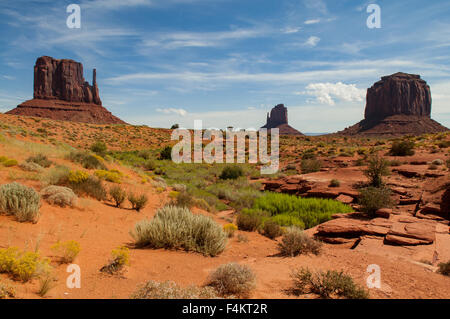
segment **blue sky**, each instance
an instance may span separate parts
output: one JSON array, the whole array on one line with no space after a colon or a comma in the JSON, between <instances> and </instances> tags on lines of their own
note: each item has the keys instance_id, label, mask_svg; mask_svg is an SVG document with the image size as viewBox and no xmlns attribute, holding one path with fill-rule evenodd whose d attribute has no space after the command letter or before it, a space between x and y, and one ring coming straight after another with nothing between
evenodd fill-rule
<instances>
[{"instance_id":1,"label":"blue sky","mask_svg":"<svg viewBox=\"0 0 450 319\"><path fill-rule=\"evenodd\" d=\"M113 113L131 124L144 124L154 127L170 127L174 122L192 128L195 119L202 119L205 127L226 127L257 128L264 124L267 110L281 102L288 107L290 125L304 132L330 132L340 130L363 119L366 89L383 76L399 71L420 74L431 86L433 100L432 117L450 128L450 2L446 0L428 2L420 0L377 1L331 0L106 0L34 1L0 1L0 111L5 111L32 97L33 83L33 66L37 57L47 55L57 58L70 58L83 63L87 80L91 82L93 68L97 68L97 78L103 103ZM66 7L72 3L81 5L81 29L68 29ZM366 6L376 2L381 8L381 29L368 29Z\"/></svg>"}]
</instances>

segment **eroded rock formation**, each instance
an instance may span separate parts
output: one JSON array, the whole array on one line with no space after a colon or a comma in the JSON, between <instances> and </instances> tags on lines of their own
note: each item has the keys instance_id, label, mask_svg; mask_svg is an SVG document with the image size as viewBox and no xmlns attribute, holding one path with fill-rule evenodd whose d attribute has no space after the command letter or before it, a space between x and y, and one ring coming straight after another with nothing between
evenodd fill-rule
<instances>
[{"instance_id":1,"label":"eroded rock formation","mask_svg":"<svg viewBox=\"0 0 450 319\"><path fill-rule=\"evenodd\" d=\"M102 106L96 79L96 69L93 70L93 84L91 85L83 78L83 65L76 61L65 59L56 59L46 56L37 58L34 68L34 88L33 99L26 101L7 113L9 114L44 117L59 120L75 121L89 123L103 124L126 123L121 120L110 113L107 109Z\"/></svg>"},{"instance_id":2,"label":"eroded rock formation","mask_svg":"<svg viewBox=\"0 0 450 319\"><path fill-rule=\"evenodd\" d=\"M434 133L446 131L448 129L430 118L432 100L430 87L427 84L419 75L409 74L399 72L383 78L367 90L365 114L365 119L357 124L346 129L338 134L353 135L359 134L368 135L394 135L413 134L418 135L428 133Z\"/></svg>"},{"instance_id":3,"label":"eroded rock formation","mask_svg":"<svg viewBox=\"0 0 450 319\"><path fill-rule=\"evenodd\" d=\"M280 134L285 135L304 135L297 130L293 128L288 124L287 109L283 104L279 104L272 108L271 112L267 114L267 120L266 124L262 128L270 129L274 128L278 128Z\"/></svg>"}]
</instances>

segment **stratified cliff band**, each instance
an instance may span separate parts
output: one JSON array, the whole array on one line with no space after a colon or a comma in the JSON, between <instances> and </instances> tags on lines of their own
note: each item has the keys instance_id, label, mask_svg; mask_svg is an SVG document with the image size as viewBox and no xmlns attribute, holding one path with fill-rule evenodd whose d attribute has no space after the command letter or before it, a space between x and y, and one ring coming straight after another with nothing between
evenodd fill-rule
<instances>
[{"instance_id":1,"label":"stratified cliff band","mask_svg":"<svg viewBox=\"0 0 450 319\"><path fill-rule=\"evenodd\" d=\"M93 70L93 84L91 85L84 79L83 72L83 65L76 61L65 59L56 59L46 56L37 58L34 68L34 88L33 99L26 101L7 113L8 114L32 116L43 117L58 120L62 120L89 123L102 124L123 124L125 122L111 114L107 109L102 106L96 79L96 69Z\"/></svg>"}]
</instances>

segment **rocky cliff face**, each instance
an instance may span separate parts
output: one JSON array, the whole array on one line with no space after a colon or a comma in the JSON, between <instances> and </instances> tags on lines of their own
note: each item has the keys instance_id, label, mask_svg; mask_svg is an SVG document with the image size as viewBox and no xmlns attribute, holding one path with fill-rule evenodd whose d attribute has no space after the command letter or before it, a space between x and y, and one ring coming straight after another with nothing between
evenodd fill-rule
<instances>
[{"instance_id":1,"label":"rocky cliff face","mask_svg":"<svg viewBox=\"0 0 450 319\"><path fill-rule=\"evenodd\" d=\"M431 111L431 93L430 88L425 81L421 79L419 75L408 74L404 73L398 73L384 77L367 90L367 103L365 111L365 119L382 119L388 116L397 115L413 115L430 117Z\"/></svg>"},{"instance_id":2,"label":"rocky cliff face","mask_svg":"<svg viewBox=\"0 0 450 319\"><path fill-rule=\"evenodd\" d=\"M272 108L271 112L267 114L267 120L266 124L262 128L272 129L273 128L279 128L279 133L285 135L302 135L302 133L291 127L288 123L287 113L287 109L283 104L279 104Z\"/></svg>"},{"instance_id":3,"label":"rocky cliff face","mask_svg":"<svg viewBox=\"0 0 450 319\"><path fill-rule=\"evenodd\" d=\"M364 120L338 133L346 135L402 135L409 134L418 135L428 133L435 133L447 131L448 129L430 118L432 101L430 88L425 81L421 79L419 75L408 74L399 72L388 76L382 77L380 81L376 82L367 92L367 100Z\"/></svg>"},{"instance_id":4,"label":"rocky cliff face","mask_svg":"<svg viewBox=\"0 0 450 319\"><path fill-rule=\"evenodd\" d=\"M93 71L93 83L92 87L83 77L83 66L81 63L66 59L59 60L46 56L37 59L34 69L34 99L57 99L70 102L77 102L90 103L102 105L99 95L99 91L96 82L96 70Z\"/></svg>"},{"instance_id":5,"label":"rocky cliff face","mask_svg":"<svg viewBox=\"0 0 450 319\"><path fill-rule=\"evenodd\" d=\"M34 88L33 99L26 101L7 113L9 114L42 117L60 120L100 124L121 124L125 123L103 107L99 95L99 91L96 80L96 69L93 70L93 82L91 86L83 77L83 65L76 61L65 59L58 60L48 56L44 56L37 59L34 69Z\"/></svg>"}]
</instances>

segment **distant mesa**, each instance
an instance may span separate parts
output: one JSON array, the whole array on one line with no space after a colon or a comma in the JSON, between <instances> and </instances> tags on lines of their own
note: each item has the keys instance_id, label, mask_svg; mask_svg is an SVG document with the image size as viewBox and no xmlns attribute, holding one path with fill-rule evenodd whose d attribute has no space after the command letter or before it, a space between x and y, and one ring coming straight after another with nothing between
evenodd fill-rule
<instances>
[{"instance_id":1,"label":"distant mesa","mask_svg":"<svg viewBox=\"0 0 450 319\"><path fill-rule=\"evenodd\" d=\"M367 90L365 114L365 119L358 123L337 133L347 135L403 135L408 134L415 135L419 135L427 133L435 133L447 131L448 129L437 122L431 119L431 103L432 105L431 91L429 85L418 75L403 73L399 72L382 78Z\"/></svg>"},{"instance_id":2,"label":"distant mesa","mask_svg":"<svg viewBox=\"0 0 450 319\"><path fill-rule=\"evenodd\" d=\"M83 77L83 66L81 63L67 59L56 59L46 56L37 58L34 68L34 90L33 99L25 102L19 105L12 110L5 113L9 114L42 117L57 120L99 124L125 124L125 122L113 115L105 108L102 105L96 80L96 69L93 70L93 82L91 86Z\"/></svg>"},{"instance_id":3,"label":"distant mesa","mask_svg":"<svg viewBox=\"0 0 450 319\"><path fill-rule=\"evenodd\" d=\"M270 114L267 112L267 120L266 124L261 128L265 128L269 130L275 128L279 128L279 134L284 135L304 135L297 130L293 128L288 124L287 109L283 104L278 104L271 110Z\"/></svg>"}]
</instances>

